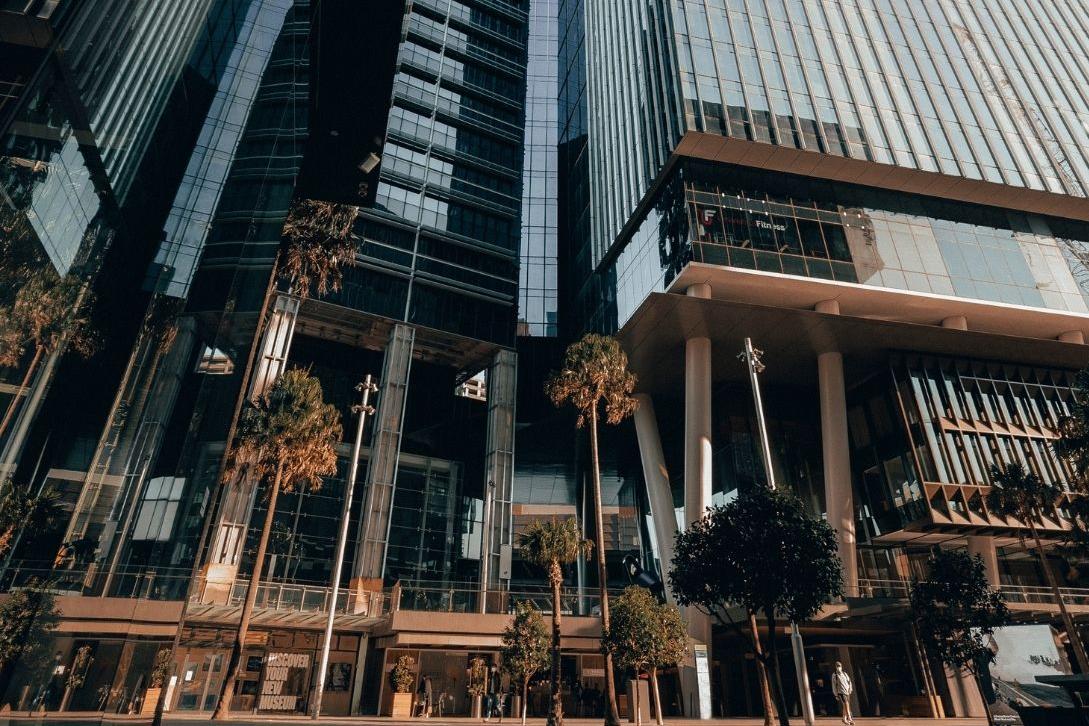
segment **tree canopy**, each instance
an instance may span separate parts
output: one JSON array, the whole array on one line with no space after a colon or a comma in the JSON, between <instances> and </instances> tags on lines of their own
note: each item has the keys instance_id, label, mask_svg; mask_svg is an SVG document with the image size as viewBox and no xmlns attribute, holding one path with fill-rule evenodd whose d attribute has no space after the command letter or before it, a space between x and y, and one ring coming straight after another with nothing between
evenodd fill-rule
<instances>
[{"instance_id":1,"label":"tree canopy","mask_svg":"<svg viewBox=\"0 0 1089 726\"><path fill-rule=\"evenodd\" d=\"M994 657L986 641L996 628L1008 622L1010 614L1000 591L990 586L982 559L961 550L938 550L929 558L927 579L913 582L910 594L910 603L916 617L920 639L929 652L950 667L958 669L966 668L973 672Z\"/></svg>"},{"instance_id":2,"label":"tree canopy","mask_svg":"<svg viewBox=\"0 0 1089 726\"><path fill-rule=\"evenodd\" d=\"M12 591L9 598L0 606L0 695L6 689L12 673L17 664L23 672L36 673L51 665L51 650L52 634L59 622L59 613L56 608L54 596L44 584L33 579L24 587Z\"/></svg>"},{"instance_id":3,"label":"tree canopy","mask_svg":"<svg viewBox=\"0 0 1089 726\"><path fill-rule=\"evenodd\" d=\"M783 491L758 488L723 506L711 507L705 517L695 522L677 537L672 568L669 575L672 590L681 605L692 605L726 623L731 605L800 622L815 616L825 604L842 595L842 572L835 532L828 523L810 515L796 497Z\"/></svg>"},{"instance_id":4,"label":"tree canopy","mask_svg":"<svg viewBox=\"0 0 1089 726\"><path fill-rule=\"evenodd\" d=\"M628 358L618 342L611 337L594 334L588 334L567 348L562 368L551 375L545 386L546 393L555 406L559 407L569 402L578 412L577 424L580 428L587 423L598 406L603 406L606 422L614 426L632 414L638 405L632 396L636 383L636 376L628 370Z\"/></svg>"},{"instance_id":5,"label":"tree canopy","mask_svg":"<svg viewBox=\"0 0 1089 726\"><path fill-rule=\"evenodd\" d=\"M513 618L504 631L502 637L501 661L503 669L509 674L515 682L523 686L527 685L536 674L548 668L551 662L551 646L548 628L540 612L529 602L518 602L515 606Z\"/></svg>"},{"instance_id":6,"label":"tree canopy","mask_svg":"<svg viewBox=\"0 0 1089 726\"><path fill-rule=\"evenodd\" d=\"M629 586L613 603L612 615L609 629L603 633L602 647L612 653L618 666L642 673L655 669L675 666L683 659L687 650L688 633L676 607L661 603L645 587Z\"/></svg>"},{"instance_id":7,"label":"tree canopy","mask_svg":"<svg viewBox=\"0 0 1089 726\"><path fill-rule=\"evenodd\" d=\"M322 477L336 473L336 447L342 437L340 414L334 405L324 403L320 382L303 370L293 369L281 375L267 393L248 405L240 418L234 443L225 470L227 481L234 481L243 476L251 476L259 480L271 480L282 466L282 491L289 492L301 487L318 490L322 483Z\"/></svg>"},{"instance_id":8,"label":"tree canopy","mask_svg":"<svg viewBox=\"0 0 1089 726\"><path fill-rule=\"evenodd\" d=\"M289 281L291 293L303 298L308 297L312 288L319 296L340 290L342 278L342 267L354 261L355 243L352 237L352 228L358 210L355 206L311 199L299 199L293 203L286 219L283 231L287 241L280 260L280 275Z\"/></svg>"}]
</instances>

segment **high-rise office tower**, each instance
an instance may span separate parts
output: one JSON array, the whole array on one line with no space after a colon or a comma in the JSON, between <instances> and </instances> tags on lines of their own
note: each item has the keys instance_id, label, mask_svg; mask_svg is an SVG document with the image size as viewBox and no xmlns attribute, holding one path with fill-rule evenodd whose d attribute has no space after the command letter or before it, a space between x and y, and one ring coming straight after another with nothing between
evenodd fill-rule
<instances>
[{"instance_id":1,"label":"high-rise office tower","mask_svg":"<svg viewBox=\"0 0 1089 726\"><path fill-rule=\"evenodd\" d=\"M122 622L137 643L104 638L90 625L93 648L126 653L118 667L96 676L95 688L125 685L130 708L146 684L131 686L139 665L166 644L167 620L182 621L171 709L202 711L213 709L223 674L223 645L232 635L265 509L264 483L222 484L223 457L239 411L290 367L309 369L353 429L354 386L370 373L380 386L355 493L333 662L340 675L323 702L330 714L378 708L386 693L362 687L366 657L383 662L384 647L367 649L364 634L388 616L393 582L411 593L405 602L441 600L476 611L504 606L511 564L515 373L528 13L524 3L497 0L359 3L330 0L223 1L190 7L184 16L216 41L214 74L205 69L203 39L181 55L164 88L190 72L207 74L206 105L192 120L188 146L179 146L175 184L159 198L159 233L146 237L133 287L137 317L110 401L88 427L78 461L50 451L19 462L34 486L64 489L65 521L55 534L18 547L6 568L10 585L30 582L34 553L55 546L73 597L157 599L165 603L137 625L123 607L102 609L102 622ZM317 491L293 492L280 500L266 576L280 596L259 595L260 609L281 612L257 659L271 648L310 647L318 612L328 608L333 553L348 462ZM288 287L279 250L288 214L309 204L349 210L355 256L345 265L341 289L301 296ZM243 676L235 707L278 710L289 697L255 704L257 668ZM448 632L424 620L416 637L441 646ZM155 127L151 112L133 108L121 119L142 129ZM533 166L542 196L556 169L545 161ZM27 673L5 696L17 706L31 685ZM534 160L549 148L548 133L534 135ZM309 693L296 682L298 701L286 710L307 707ZM547 232L547 220L534 217L534 244ZM64 639L57 648L67 659L80 645ZM538 72L547 75L545 44L537 53ZM546 82L537 91L539 102L555 95ZM88 12L108 10L105 3L86 0ZM125 57L126 67L158 60ZM164 53L165 34L148 54ZM428 668L448 657L436 649ZM541 309L539 326L556 325Z\"/></svg>"},{"instance_id":2,"label":"high-rise office tower","mask_svg":"<svg viewBox=\"0 0 1089 726\"><path fill-rule=\"evenodd\" d=\"M983 556L991 582L1016 600L1023 588L1047 585L1033 553L1019 545L1026 524L1002 518L985 504L994 466L1020 463L1045 480L1069 488L1073 471L1051 448L1060 418L1069 410L1074 372L1086 364L1089 141L1086 136L1085 9L1067 2L744 0L625 4L585 0L571 14L584 30L563 57L576 123L560 140L572 149L562 182L563 248L574 250L573 305L584 327L618 334L639 374L642 412L636 419L650 501L683 503L683 522L766 481L745 365L736 359L747 337L764 353L762 375L776 478L836 528L847 580L844 610L802 631L810 676L825 679L833 661L842 660L856 681L862 713L912 712L983 715L973 688L918 670L895 605L873 618L875 597L903 598L909 578L922 575L930 547L963 548ZM742 715L759 707L750 669L729 633L710 633L716 713ZM1041 646L1074 657L1053 596L1026 609L1056 628L1056 642ZM1051 545L1067 525L1061 501L1038 525ZM676 525L672 510L653 512L662 550Z\"/></svg>"}]
</instances>

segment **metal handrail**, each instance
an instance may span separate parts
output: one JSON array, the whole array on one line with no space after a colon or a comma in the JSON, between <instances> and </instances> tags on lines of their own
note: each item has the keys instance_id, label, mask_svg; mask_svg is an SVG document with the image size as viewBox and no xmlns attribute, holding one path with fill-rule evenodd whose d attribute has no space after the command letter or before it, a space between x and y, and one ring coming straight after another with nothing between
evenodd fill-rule
<instances>
[{"instance_id":1,"label":"metal handrail","mask_svg":"<svg viewBox=\"0 0 1089 726\"><path fill-rule=\"evenodd\" d=\"M259 584L255 607L259 610L269 610L317 614L329 612L332 587L276 582L266 582ZM389 613L389 594L375 591L355 592L341 588L338 594L335 612L342 614L380 616ZM226 598L218 603L234 607L242 607L250 584L248 578L237 578L230 585ZM209 583L206 578L200 578L190 600L191 604L209 604L218 602L209 589Z\"/></svg>"},{"instance_id":2,"label":"metal handrail","mask_svg":"<svg viewBox=\"0 0 1089 726\"><path fill-rule=\"evenodd\" d=\"M847 592L847 597L881 598L908 600L912 582L902 579L886 579L860 578L857 587ZM1001 584L998 588L1008 602L1013 603L1042 604L1057 604L1051 587L1040 585ZM1089 606L1089 588L1059 587L1059 593L1064 602L1068 604Z\"/></svg>"}]
</instances>

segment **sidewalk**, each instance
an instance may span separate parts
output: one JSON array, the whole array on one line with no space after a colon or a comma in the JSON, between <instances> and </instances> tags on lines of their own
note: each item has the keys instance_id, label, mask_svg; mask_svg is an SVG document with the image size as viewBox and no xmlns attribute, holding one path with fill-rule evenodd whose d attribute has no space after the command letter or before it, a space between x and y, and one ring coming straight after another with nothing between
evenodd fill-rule
<instances>
[{"instance_id":1,"label":"sidewalk","mask_svg":"<svg viewBox=\"0 0 1089 726\"><path fill-rule=\"evenodd\" d=\"M88 712L70 712L29 716L24 713L0 713L0 726L27 726L38 723L48 726L61 726L65 724L79 724L83 726L121 724L134 726L149 723L151 718L128 715L106 715ZM356 717L323 717L317 722L325 724L338 724L364 726L468 726L484 723L479 719L460 717L394 719L387 717L360 716ZM986 719L959 718L939 719L894 717L896 718L857 718L857 726L986 726ZM316 721L300 715L282 716L255 716L238 714L225 723L241 726L252 726L271 723L284 726L310 726ZM665 726L763 726L763 718L738 718L701 720L668 718ZM176 724L190 726L195 722L209 721L207 714L167 714L163 721L164 725ZM602 719L586 719L564 718L565 726L601 726ZM817 726L836 726L841 723L838 718L829 717L816 719ZM493 719L490 724L502 724L506 726L520 726L520 719L505 718L501 723ZM529 718L526 726L544 726L547 720L543 718ZM791 718L791 726L804 726L801 718ZM654 721L645 722L643 726L654 726Z\"/></svg>"}]
</instances>

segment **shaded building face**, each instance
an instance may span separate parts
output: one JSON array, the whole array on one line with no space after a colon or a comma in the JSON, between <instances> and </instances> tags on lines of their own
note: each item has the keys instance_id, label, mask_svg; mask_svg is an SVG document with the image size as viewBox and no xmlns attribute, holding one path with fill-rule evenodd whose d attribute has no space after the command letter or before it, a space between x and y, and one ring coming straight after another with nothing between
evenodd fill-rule
<instances>
[{"instance_id":1,"label":"shaded building face","mask_svg":"<svg viewBox=\"0 0 1089 726\"><path fill-rule=\"evenodd\" d=\"M513 340L517 301L527 33L527 9L522 2L490 4L486 8L446 2L415 3L403 19L406 36L399 48L374 206L362 212L356 231L365 240L360 252L367 263L351 274L346 286L355 306L378 314L482 340L510 344Z\"/></svg>"}]
</instances>

